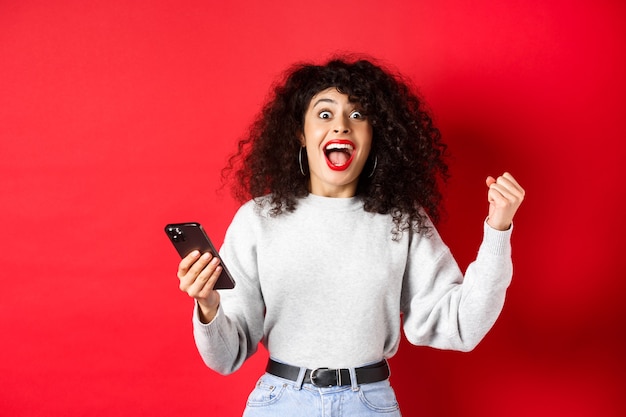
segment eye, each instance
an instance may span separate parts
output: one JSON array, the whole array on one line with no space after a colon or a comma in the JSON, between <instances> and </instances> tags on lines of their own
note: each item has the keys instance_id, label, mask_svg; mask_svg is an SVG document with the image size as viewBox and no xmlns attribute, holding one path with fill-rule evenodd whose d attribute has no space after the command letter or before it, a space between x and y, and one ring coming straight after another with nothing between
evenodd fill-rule
<instances>
[{"instance_id":1,"label":"eye","mask_svg":"<svg viewBox=\"0 0 626 417\"><path fill-rule=\"evenodd\" d=\"M350 118L357 119L364 119L365 117L365 115L359 111L354 111L350 114Z\"/></svg>"},{"instance_id":2,"label":"eye","mask_svg":"<svg viewBox=\"0 0 626 417\"><path fill-rule=\"evenodd\" d=\"M332 117L332 113L329 111L323 111L319 113L318 117L322 119L328 119Z\"/></svg>"}]
</instances>

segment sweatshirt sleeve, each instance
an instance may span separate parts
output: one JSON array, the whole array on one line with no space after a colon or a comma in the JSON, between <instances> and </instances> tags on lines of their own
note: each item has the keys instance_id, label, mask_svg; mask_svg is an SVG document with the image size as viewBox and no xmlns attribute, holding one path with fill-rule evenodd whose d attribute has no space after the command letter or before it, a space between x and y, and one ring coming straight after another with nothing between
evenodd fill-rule
<instances>
[{"instance_id":1,"label":"sweatshirt sleeve","mask_svg":"<svg viewBox=\"0 0 626 417\"><path fill-rule=\"evenodd\" d=\"M216 317L208 324L202 323L199 319L197 303L195 307L192 321L194 338L197 348L204 362L208 367L221 374L229 374L237 370L256 350L263 336L264 304L259 283L256 262L255 232L250 230L252 210L244 205L235 216L226 234L220 253L220 257L229 270L235 281L235 288L230 290L220 290L220 305Z\"/></svg>"},{"instance_id":2,"label":"sweatshirt sleeve","mask_svg":"<svg viewBox=\"0 0 626 417\"><path fill-rule=\"evenodd\" d=\"M430 346L435 348L468 351L474 349L492 327L499 315L503 307L506 291L512 279L512 267L510 237L512 232L512 227L506 231L493 230L485 221L483 239L475 261L470 264L464 276L449 250L433 227L432 237L418 239L410 248L409 260L405 274L402 293L402 308L404 315L404 330L407 338L412 344Z\"/></svg>"}]
</instances>

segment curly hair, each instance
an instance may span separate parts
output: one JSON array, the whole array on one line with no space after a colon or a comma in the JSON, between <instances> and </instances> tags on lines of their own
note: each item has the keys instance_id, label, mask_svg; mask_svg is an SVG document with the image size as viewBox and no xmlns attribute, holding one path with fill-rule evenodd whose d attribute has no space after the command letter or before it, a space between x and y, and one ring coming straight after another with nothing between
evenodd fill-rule
<instances>
[{"instance_id":1,"label":"curly hair","mask_svg":"<svg viewBox=\"0 0 626 417\"><path fill-rule=\"evenodd\" d=\"M394 240L411 227L420 232L428 232L428 216L436 223L440 218L441 184L448 179L448 168L445 161L446 147L422 100L401 77L367 59L333 58L323 65L300 63L288 69L281 82L273 86L273 92L250 128L247 136L239 141L237 153L230 158L222 173L224 181L234 172L233 194L242 202L269 194L272 216L295 210L299 199L308 195L308 176L303 176L298 159L301 143L299 139L304 127L304 118L311 99L320 91L333 87L359 104L371 124L373 132L370 156L363 172L374 172L369 178L366 173L360 176L356 193L363 201L365 211L391 215L395 225Z\"/></svg>"}]
</instances>

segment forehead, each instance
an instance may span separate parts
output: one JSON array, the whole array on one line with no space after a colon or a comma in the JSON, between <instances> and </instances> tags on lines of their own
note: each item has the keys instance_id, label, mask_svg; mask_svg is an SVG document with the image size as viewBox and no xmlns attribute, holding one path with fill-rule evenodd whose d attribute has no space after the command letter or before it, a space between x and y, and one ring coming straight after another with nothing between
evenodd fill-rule
<instances>
[{"instance_id":1,"label":"forehead","mask_svg":"<svg viewBox=\"0 0 626 417\"><path fill-rule=\"evenodd\" d=\"M309 107L314 107L321 103L341 104L344 103L355 103L355 101L350 99L348 95L339 91L336 87L330 87L316 93L310 100Z\"/></svg>"}]
</instances>

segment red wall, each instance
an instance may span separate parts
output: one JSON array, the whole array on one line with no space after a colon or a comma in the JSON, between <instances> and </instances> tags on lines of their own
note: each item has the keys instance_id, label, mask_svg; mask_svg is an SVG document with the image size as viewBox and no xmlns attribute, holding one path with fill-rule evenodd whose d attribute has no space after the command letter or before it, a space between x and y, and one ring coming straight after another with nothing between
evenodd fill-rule
<instances>
[{"instance_id":1,"label":"red wall","mask_svg":"<svg viewBox=\"0 0 626 417\"><path fill-rule=\"evenodd\" d=\"M625 414L624 309L624 164L626 73L626 6L618 0L543 1L491 0L385 1L295 2L139 1L34 1L0 2L0 218L2 222L0 312L0 415L5 416L236 416L242 411L247 394L264 366L266 352L260 352L237 373L224 378L205 368L194 349L190 327L191 301L177 289L176 257L161 228L170 221L200 220L219 244L236 206L228 193L218 194L218 174L279 72L296 60L322 58L337 50L364 52L387 61L412 78L428 100L454 156L441 232L464 268L476 252L487 207L484 178L510 169L527 190L527 198L517 218L514 239L515 276L503 314L491 333L475 351L465 354L403 345L392 362L393 378L405 416L621 416Z\"/></svg>"}]
</instances>

